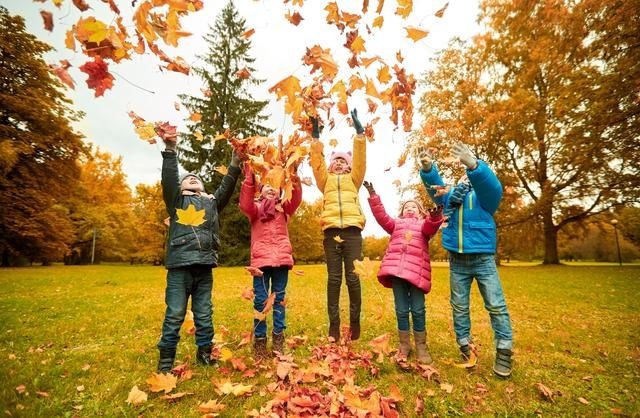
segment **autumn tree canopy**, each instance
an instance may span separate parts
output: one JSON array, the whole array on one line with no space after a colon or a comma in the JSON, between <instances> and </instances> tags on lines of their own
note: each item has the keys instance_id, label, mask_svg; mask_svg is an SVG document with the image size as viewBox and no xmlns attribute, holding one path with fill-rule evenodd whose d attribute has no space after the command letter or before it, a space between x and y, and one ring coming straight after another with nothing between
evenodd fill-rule
<instances>
[{"instance_id":1,"label":"autumn tree canopy","mask_svg":"<svg viewBox=\"0 0 640 418\"><path fill-rule=\"evenodd\" d=\"M435 69L426 74L427 91L422 100L421 112L425 115L426 123L422 133L434 147L445 148L453 139L471 142L478 154L496 168L508 192L512 186L527 204L521 211L509 213L510 221L535 220L541 227L545 242L544 263L558 263L558 232L567 225L640 199L640 162L637 156L637 145L640 138L640 99L639 95L640 65L640 15L637 2L605 2L590 0L575 2L556 0L543 2L487 0L482 2L480 19L486 30L467 44L455 42L437 58Z\"/></svg>"},{"instance_id":2,"label":"autumn tree canopy","mask_svg":"<svg viewBox=\"0 0 640 418\"><path fill-rule=\"evenodd\" d=\"M0 7L0 172L0 249L3 265L7 265L10 258L23 257L31 261L47 261L61 258L73 240L73 230L63 205L78 182L79 168L75 161L83 151L82 137L71 128L70 123L78 119L79 114L70 109L70 103L61 90L62 84L50 72L42 56L52 48L25 31L24 18L17 16L11 16L4 7Z\"/></svg>"}]
</instances>

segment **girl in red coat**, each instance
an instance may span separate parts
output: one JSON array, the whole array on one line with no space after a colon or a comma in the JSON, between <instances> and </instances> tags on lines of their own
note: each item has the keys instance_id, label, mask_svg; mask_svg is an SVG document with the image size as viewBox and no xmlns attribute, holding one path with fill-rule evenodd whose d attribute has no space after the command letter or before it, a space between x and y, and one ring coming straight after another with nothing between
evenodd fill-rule
<instances>
[{"instance_id":1,"label":"girl in red coat","mask_svg":"<svg viewBox=\"0 0 640 418\"><path fill-rule=\"evenodd\" d=\"M295 178L291 201L281 202L281 192L267 185L261 187L259 199L255 200L256 190L255 176L249 165L245 164L245 179L242 185L239 202L240 209L248 217L251 224L251 265L253 269L254 309L259 312L263 310L270 294L275 292L275 300L273 304L273 335L272 350L283 354L285 322L285 306L281 303L285 298L285 292L288 280L288 272L293 266L292 248L288 233L288 221L301 203L302 193L299 179ZM254 318L254 349L257 359L267 356L267 321Z\"/></svg>"},{"instance_id":2,"label":"girl in red coat","mask_svg":"<svg viewBox=\"0 0 640 418\"><path fill-rule=\"evenodd\" d=\"M426 343L426 318L425 295L431 289L431 269L428 248L429 239L435 235L443 221L441 206L427 214L416 200L408 200L403 203L399 217L394 219L387 214L381 201L370 182L363 182L370 195L368 200L374 217L381 227L391 235L389 243L378 273L378 280L384 286L393 290L399 338L398 360L406 360L410 352L410 337L409 316L411 315L413 326L417 360L422 363L429 364L433 362Z\"/></svg>"}]
</instances>

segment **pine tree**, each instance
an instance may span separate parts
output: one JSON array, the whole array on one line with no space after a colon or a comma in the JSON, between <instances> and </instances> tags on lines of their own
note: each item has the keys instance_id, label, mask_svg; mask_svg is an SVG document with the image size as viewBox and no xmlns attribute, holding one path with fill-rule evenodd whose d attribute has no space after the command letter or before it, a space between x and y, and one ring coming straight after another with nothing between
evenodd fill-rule
<instances>
[{"instance_id":1,"label":"pine tree","mask_svg":"<svg viewBox=\"0 0 640 418\"><path fill-rule=\"evenodd\" d=\"M255 72L252 66L254 59L248 54L252 43L241 35L247 30L244 19L240 15L230 0L218 16L214 25L205 39L209 46L207 53L199 57L205 65L193 69L202 79L207 90L205 97L181 95L180 98L184 106L192 113L199 113L202 119L189 127L189 132L181 136L179 144L180 162L186 170L199 174L205 183L206 188L210 193L217 188L223 176L215 171L215 167L229 164L232 150L227 141L216 141L212 144L213 138L228 129L238 136L269 135L270 131L261 124L268 118L261 114L268 102L253 100L248 91L248 87L258 85L264 81L253 77L243 78L236 75L239 70L245 69L250 73ZM240 184L240 180L230 204L226 207L221 216L221 240L220 259L222 264L235 265L247 263L249 258L250 228L248 222L237 206ZM195 132L203 133L205 140L199 141Z\"/></svg>"}]
</instances>

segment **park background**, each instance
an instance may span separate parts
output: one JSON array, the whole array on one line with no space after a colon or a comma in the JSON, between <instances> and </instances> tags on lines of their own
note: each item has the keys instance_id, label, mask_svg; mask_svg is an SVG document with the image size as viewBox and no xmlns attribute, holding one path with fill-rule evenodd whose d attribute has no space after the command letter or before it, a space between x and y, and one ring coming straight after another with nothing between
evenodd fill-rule
<instances>
[{"instance_id":1,"label":"park background","mask_svg":"<svg viewBox=\"0 0 640 418\"><path fill-rule=\"evenodd\" d=\"M404 197L417 196L430 206L418 177L416 155L425 144L435 152L449 183L462 173L447 157L452 140L463 140L496 171L506 193L497 215L500 272L516 330L516 371L511 381L491 377L492 341L488 320L476 290L473 295L474 334L481 348L480 366L472 372L454 367L455 350L448 303L448 270L439 235L429 243L434 265L434 289L428 300L429 341L438 373L435 379L400 371L386 359L378 376L357 375L359 386L375 385L385 395L395 382L406 397L398 406L403 416L415 414L421 398L425 411L440 415L484 414L543 415L637 415L640 351L638 342L640 230L638 153L640 94L640 6L638 2L564 1L487 1L415 2L370 2L337 2L341 10L364 16L359 28L369 54L394 62L417 78L412 127L391 123L387 102L357 89L349 93L348 106L358 108L365 124L379 116L373 142L368 143L368 175L391 212ZM0 234L2 325L2 397L5 414L21 416L198 415L198 404L217 398L227 405L222 415L240 416L271 399L261 388L270 382L264 374L246 381L256 386L251 397L218 396L210 381L225 377L224 372L195 369L195 378L179 384L180 393L190 393L174 403L151 393L148 402L135 405L125 402L134 384L147 391L145 380L154 368L156 343L163 312L165 213L159 183L160 147L138 139L127 112L134 111L148 119L168 121L178 128L182 167L200 174L211 192L223 176L215 168L229 161L230 146L211 139L228 127L243 133L286 137L298 128L269 88L292 73L304 81L312 79L300 59L315 43L332 49L343 78L353 74L346 64L352 54L344 44L346 32L328 23L327 1L267 1L205 2L203 9L183 17L183 29L193 33L166 51L183 56L193 69L189 76L166 70L151 52L110 64L114 85L100 96L84 85L83 54L66 49L65 35L80 16L93 15L111 25L117 17L106 2L90 1L88 11L81 13L83 1L59 0L36 2L2 1L1 34ZM309 337L309 344L292 349L296 360L304 364L325 333L324 275L319 193L313 186L304 186L305 201L291 221L290 233L297 265L290 284L289 335ZM234 357L252 363L241 336L251 329L252 305L240 296L248 286L249 225L233 203L222 214L222 267L215 271L214 323L230 331L219 343L231 349ZM392 297L372 279L364 282L364 337L353 350L371 350L370 341L394 329ZM368 220L363 254L375 261L384 254L387 239L369 214L364 190L360 195ZM349 149L353 131L346 115L321 134L326 148ZM360 70L381 88L384 82L375 65ZM126 21L131 22L136 2L117 2ZM430 31L416 42L406 38L405 26ZM188 365L192 346L187 330L179 351ZM53 13L53 31L44 29L41 12ZM228 365L228 379L245 379ZM382 27L371 26L376 15L385 17ZM304 19L296 24L289 18L297 11ZM302 164L301 175L310 176L308 164ZM253 27L255 36L241 36ZM244 68L250 75L236 76Z\"/></svg>"}]
</instances>

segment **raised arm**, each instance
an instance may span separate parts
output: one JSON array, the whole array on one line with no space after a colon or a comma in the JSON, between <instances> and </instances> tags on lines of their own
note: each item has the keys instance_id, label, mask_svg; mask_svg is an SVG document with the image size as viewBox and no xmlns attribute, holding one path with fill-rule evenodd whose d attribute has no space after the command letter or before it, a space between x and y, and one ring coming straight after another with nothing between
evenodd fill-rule
<instances>
[{"instance_id":1,"label":"raised arm","mask_svg":"<svg viewBox=\"0 0 640 418\"><path fill-rule=\"evenodd\" d=\"M228 203L234 191L237 180L241 171L239 167L240 160L233 152L230 165L228 166L227 173L223 178L220 185L214 194L216 200L218 212L221 212Z\"/></svg>"},{"instance_id":2,"label":"raised arm","mask_svg":"<svg viewBox=\"0 0 640 418\"><path fill-rule=\"evenodd\" d=\"M320 191L324 193L324 190L326 183L328 175L326 164L323 152L324 147L322 143L318 140L314 139L311 144L310 149L310 163L317 186Z\"/></svg>"},{"instance_id":3,"label":"raised arm","mask_svg":"<svg viewBox=\"0 0 640 418\"><path fill-rule=\"evenodd\" d=\"M428 194L432 200L436 205L446 206L448 199L449 193L442 194L438 194L436 189L431 186L445 187L444 181L443 181L438 172L437 166L435 162L430 165L429 170L425 170L424 167L420 169L420 176Z\"/></svg>"},{"instance_id":4,"label":"raised arm","mask_svg":"<svg viewBox=\"0 0 640 418\"><path fill-rule=\"evenodd\" d=\"M257 205L254 198L256 189L255 182L255 176L248 164L245 164L245 177L241 189L239 200L239 208L249 219L251 222L257 215Z\"/></svg>"},{"instance_id":5,"label":"raised arm","mask_svg":"<svg viewBox=\"0 0 640 418\"><path fill-rule=\"evenodd\" d=\"M295 177L293 179L293 188L291 200L283 204L283 208L285 215L292 216L300 205L302 200L302 191L301 184L299 178Z\"/></svg>"},{"instance_id":6,"label":"raised arm","mask_svg":"<svg viewBox=\"0 0 640 418\"><path fill-rule=\"evenodd\" d=\"M163 196L167 211L171 217L175 212L175 204L180 191L180 187L178 171L177 155L174 148L168 147L162 153L163 160L161 176L161 181Z\"/></svg>"},{"instance_id":7,"label":"raised arm","mask_svg":"<svg viewBox=\"0 0 640 418\"><path fill-rule=\"evenodd\" d=\"M429 215L425 219L422 229L422 233L428 240L435 235L440 227L444 220L442 213L443 207L439 206L434 209L429 211Z\"/></svg>"},{"instance_id":8,"label":"raised arm","mask_svg":"<svg viewBox=\"0 0 640 418\"><path fill-rule=\"evenodd\" d=\"M484 161L477 160L477 167L472 170L467 168L467 175L472 186L476 194L478 200L483 209L493 215L497 209L501 200L503 192L501 183L495 174Z\"/></svg>"},{"instance_id":9,"label":"raised arm","mask_svg":"<svg viewBox=\"0 0 640 418\"><path fill-rule=\"evenodd\" d=\"M395 219L394 219L388 215L382 203L380 197L376 193L373 186L370 182L364 182L364 186L369 193L368 201L371 208L373 214L375 218L378 223L387 233L392 234L395 227Z\"/></svg>"},{"instance_id":10,"label":"raised arm","mask_svg":"<svg viewBox=\"0 0 640 418\"><path fill-rule=\"evenodd\" d=\"M356 189L359 189L362 184L364 180L366 169L366 140L365 136L361 134L357 134L354 138L353 142L352 163L352 167L351 176Z\"/></svg>"}]
</instances>

